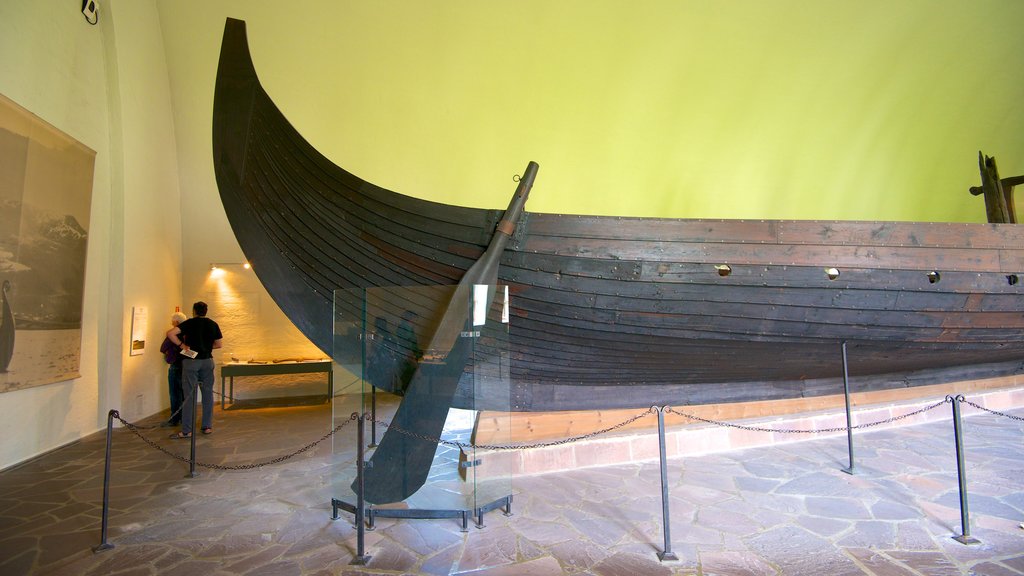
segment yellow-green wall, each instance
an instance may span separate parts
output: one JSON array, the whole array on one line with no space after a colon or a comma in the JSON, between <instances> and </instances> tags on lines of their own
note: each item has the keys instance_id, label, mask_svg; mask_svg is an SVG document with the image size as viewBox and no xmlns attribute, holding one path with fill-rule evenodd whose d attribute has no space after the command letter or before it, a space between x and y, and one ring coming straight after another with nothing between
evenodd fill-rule
<instances>
[{"instance_id":1,"label":"yellow-green wall","mask_svg":"<svg viewBox=\"0 0 1024 576\"><path fill-rule=\"evenodd\" d=\"M982 201L966 193L978 181L977 152L997 156L1003 175L1024 173L1024 77L1019 73L1024 47L1024 1L826 0L491 1L373 2L303 0L299 2L166 0L159 2L179 114L182 102L199 107L188 118L196 161L185 168L205 182L212 177L208 155L211 87L224 16L247 19L254 60L266 88L300 131L335 162L378 184L403 192L446 202L500 209L514 188L511 177L533 159L542 167L528 207L531 211L686 217L984 221Z\"/></svg>"}]
</instances>

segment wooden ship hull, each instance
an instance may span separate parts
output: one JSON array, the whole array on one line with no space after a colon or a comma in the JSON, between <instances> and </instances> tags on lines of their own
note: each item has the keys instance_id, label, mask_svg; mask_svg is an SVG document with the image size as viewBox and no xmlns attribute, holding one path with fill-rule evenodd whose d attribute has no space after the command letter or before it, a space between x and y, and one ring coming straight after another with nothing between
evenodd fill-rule
<instances>
[{"instance_id":1,"label":"wooden ship hull","mask_svg":"<svg viewBox=\"0 0 1024 576\"><path fill-rule=\"evenodd\" d=\"M510 391L503 408L522 411L624 408L748 401L833 394L842 390L841 344L846 342L849 374L861 391L1015 374L1024 368L1024 289L1016 277L1024 268L1024 230L1014 224L620 218L522 213L500 255L496 282L510 287L508 342ZM444 205L398 194L373 185L331 163L299 135L261 87L249 54L243 21L227 21L214 101L213 149L217 181L227 215L242 248L264 286L296 326L325 353L334 355L333 292L339 289L456 285L487 249L504 212Z\"/></svg>"}]
</instances>

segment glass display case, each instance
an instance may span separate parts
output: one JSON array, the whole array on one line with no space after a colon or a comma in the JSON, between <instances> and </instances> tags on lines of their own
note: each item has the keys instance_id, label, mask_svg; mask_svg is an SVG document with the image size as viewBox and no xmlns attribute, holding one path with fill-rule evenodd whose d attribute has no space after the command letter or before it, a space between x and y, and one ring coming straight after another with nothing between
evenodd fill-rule
<instances>
[{"instance_id":1,"label":"glass display case","mask_svg":"<svg viewBox=\"0 0 1024 576\"><path fill-rule=\"evenodd\" d=\"M510 427L510 389L508 343L508 286L471 285L467 286L389 287L337 291L334 296L334 357L336 365L333 418L335 427L352 418L353 413L366 415L364 421L345 426L363 426L360 444L354 434L335 435L333 447L336 469L332 483L334 513L344 510L359 516L359 461L362 457L362 511L371 529L377 517L418 518L460 517L465 530L471 517L481 527L484 513L499 507L510 513L512 492L509 454L488 448L507 444ZM481 414L487 414L488 447L476 448L476 433Z\"/></svg>"}]
</instances>

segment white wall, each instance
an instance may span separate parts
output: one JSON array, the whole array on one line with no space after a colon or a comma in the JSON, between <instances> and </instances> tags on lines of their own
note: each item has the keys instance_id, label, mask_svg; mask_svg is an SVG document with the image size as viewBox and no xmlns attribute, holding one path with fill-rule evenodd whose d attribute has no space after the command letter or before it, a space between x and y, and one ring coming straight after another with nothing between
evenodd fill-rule
<instances>
[{"instance_id":1,"label":"white wall","mask_svg":"<svg viewBox=\"0 0 1024 576\"><path fill-rule=\"evenodd\" d=\"M123 297L120 311L125 315L120 342L128 343L132 307L146 307L149 321L145 354L138 356L122 356L121 412L126 419L137 419L169 406L166 379L166 366L158 350L176 305L187 313L190 309L181 300L182 233L177 155L169 85L158 12L153 1L118 0L108 3L108 21L113 21L118 82L111 84L111 143L120 158L123 177L114 188L123 201Z\"/></svg>"},{"instance_id":2,"label":"white wall","mask_svg":"<svg viewBox=\"0 0 1024 576\"><path fill-rule=\"evenodd\" d=\"M0 3L0 92L96 152L83 315L80 378L0 395L0 470L105 427L108 409L117 409L130 421L168 406L164 367L157 351L168 314L180 303L180 215L175 147L160 28L154 2L147 0L103 1L98 26L86 24L78 2L16 0ZM127 346L131 306L148 306L151 319L145 355L129 358Z\"/></svg>"}]
</instances>

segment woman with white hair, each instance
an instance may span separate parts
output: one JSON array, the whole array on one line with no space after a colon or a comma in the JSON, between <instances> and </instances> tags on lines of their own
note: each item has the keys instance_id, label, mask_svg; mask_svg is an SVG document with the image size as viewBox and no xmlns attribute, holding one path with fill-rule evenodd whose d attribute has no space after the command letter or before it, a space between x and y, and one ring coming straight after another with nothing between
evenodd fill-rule
<instances>
[{"instance_id":1,"label":"woman with white hair","mask_svg":"<svg viewBox=\"0 0 1024 576\"><path fill-rule=\"evenodd\" d=\"M179 425L181 421L181 413L183 402L182 371L182 359L179 346L174 343L167 336L161 345L160 350L168 364L168 386L170 401L171 417L161 425L169 427ZM171 320L172 327L176 327L188 318L178 310L172 315Z\"/></svg>"}]
</instances>

